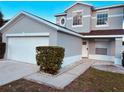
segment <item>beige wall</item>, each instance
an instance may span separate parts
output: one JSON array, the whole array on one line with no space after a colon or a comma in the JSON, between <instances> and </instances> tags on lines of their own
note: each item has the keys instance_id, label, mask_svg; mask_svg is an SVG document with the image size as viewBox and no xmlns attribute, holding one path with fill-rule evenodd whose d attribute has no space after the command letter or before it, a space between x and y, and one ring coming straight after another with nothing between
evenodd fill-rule
<instances>
[{"instance_id":1,"label":"beige wall","mask_svg":"<svg viewBox=\"0 0 124 93\"><path fill-rule=\"evenodd\" d=\"M87 6L83 5L85 6L83 6L79 4L78 4L74 6L67 11L67 20L66 27L71 29L75 31L80 33L83 32L88 32L92 29L90 29L91 23L91 19L89 15L91 15L91 7ZM77 11L75 10L83 10L82 15L83 16L82 21L83 23L81 27L73 27L73 11Z\"/></svg>"},{"instance_id":2,"label":"beige wall","mask_svg":"<svg viewBox=\"0 0 124 93\"><path fill-rule=\"evenodd\" d=\"M115 56L115 40L114 39L106 39L108 43L108 46L107 46L107 54L108 56ZM91 54L91 55L95 54L96 42L95 42L95 39L89 39L89 56ZM100 39L102 41L103 39ZM104 39L105 40L105 39ZM104 42L104 41L103 42ZM102 45L101 46L102 46Z\"/></svg>"},{"instance_id":3,"label":"beige wall","mask_svg":"<svg viewBox=\"0 0 124 93\"><path fill-rule=\"evenodd\" d=\"M107 13L108 11L108 17L109 15L108 20L108 26L98 27L96 26L97 20L96 16L98 12L99 13L101 11L102 13L102 11L105 12L103 10L99 10L99 12L98 11L96 12L95 10L92 14L92 30L99 30L112 29L122 29L123 20L124 18L123 19L124 13L124 9L123 11L124 8L114 8L110 9L106 9ZM123 13L123 17L122 15Z\"/></svg>"},{"instance_id":4,"label":"beige wall","mask_svg":"<svg viewBox=\"0 0 124 93\"><path fill-rule=\"evenodd\" d=\"M57 41L58 39L57 44L57 45L61 46L65 48L65 57L71 56L75 56L83 54L82 53L82 39L78 37L71 35L60 32L58 32L57 39L58 37Z\"/></svg>"},{"instance_id":5,"label":"beige wall","mask_svg":"<svg viewBox=\"0 0 124 93\"><path fill-rule=\"evenodd\" d=\"M42 32L46 33L46 32L50 33L50 45L56 45L57 41L57 30L54 29L42 23L40 23L37 21L33 19L26 16L22 17L22 18L17 20L12 24L5 29L3 30L5 30L3 34L3 42L6 42L6 34L10 34L21 33L42 33Z\"/></svg>"},{"instance_id":6,"label":"beige wall","mask_svg":"<svg viewBox=\"0 0 124 93\"><path fill-rule=\"evenodd\" d=\"M56 17L56 24L61 25L61 24L60 21L61 23L61 18L65 17L64 18L66 19L66 16L65 16L60 16ZM68 20L66 20L66 21L67 21ZM66 24L65 25L66 27Z\"/></svg>"},{"instance_id":7,"label":"beige wall","mask_svg":"<svg viewBox=\"0 0 124 93\"><path fill-rule=\"evenodd\" d=\"M46 33L46 32L50 33L50 39L49 39L50 41L49 42L52 47L52 45L55 46L60 46L65 48L65 57L74 56L81 55L82 45L82 39L79 37L69 34L61 32L58 31L52 28L51 27L44 24L33 19L26 16L24 16L18 20L15 20L14 24L12 24L6 28L4 29L3 38L3 42L7 42L6 34L10 34L23 33Z\"/></svg>"},{"instance_id":8,"label":"beige wall","mask_svg":"<svg viewBox=\"0 0 124 93\"><path fill-rule=\"evenodd\" d=\"M67 17L66 15L67 20L66 23L66 27L71 29L77 32L81 33L88 32L92 30L104 30L108 29L106 30L111 29L121 29L123 28L123 24L124 16L123 18L124 14L124 7L113 8L101 10L93 11L90 10L92 9L88 6L78 4L74 6L67 11ZM96 26L97 21L96 14L99 12L103 12L107 10L108 12L108 16L109 14L108 21L108 25L106 26ZM82 22L83 20L83 26L79 27L72 27L73 21L73 11L77 11L75 10L83 10L83 14L82 12L83 17ZM58 20L62 17L60 16L56 19L58 23Z\"/></svg>"},{"instance_id":9,"label":"beige wall","mask_svg":"<svg viewBox=\"0 0 124 93\"><path fill-rule=\"evenodd\" d=\"M90 18L91 12L91 7L87 6L83 5L85 6L83 6L79 4L78 4L74 6L67 11L66 20L66 27L80 33L83 32L89 32L91 29L90 30L91 26L90 28L91 24L91 16ZM82 20L83 24L82 26L78 27L73 27L73 11L77 11L78 10L83 10L82 14L83 18ZM57 22L60 22L60 18L64 16L60 16L56 18L57 25L58 24L60 24Z\"/></svg>"}]
</instances>

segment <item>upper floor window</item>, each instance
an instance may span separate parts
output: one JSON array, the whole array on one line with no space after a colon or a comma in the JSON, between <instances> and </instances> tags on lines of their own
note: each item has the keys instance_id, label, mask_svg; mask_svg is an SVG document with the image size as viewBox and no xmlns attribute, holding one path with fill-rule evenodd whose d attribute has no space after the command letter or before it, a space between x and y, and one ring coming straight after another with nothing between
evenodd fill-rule
<instances>
[{"instance_id":1,"label":"upper floor window","mask_svg":"<svg viewBox=\"0 0 124 93\"><path fill-rule=\"evenodd\" d=\"M97 14L97 25L107 25L108 23L108 13L101 13Z\"/></svg>"},{"instance_id":2,"label":"upper floor window","mask_svg":"<svg viewBox=\"0 0 124 93\"><path fill-rule=\"evenodd\" d=\"M60 25L63 26L65 26L66 21L65 17L61 17L60 21Z\"/></svg>"},{"instance_id":3,"label":"upper floor window","mask_svg":"<svg viewBox=\"0 0 124 93\"><path fill-rule=\"evenodd\" d=\"M75 12L73 18L73 26L82 25L82 12Z\"/></svg>"}]
</instances>

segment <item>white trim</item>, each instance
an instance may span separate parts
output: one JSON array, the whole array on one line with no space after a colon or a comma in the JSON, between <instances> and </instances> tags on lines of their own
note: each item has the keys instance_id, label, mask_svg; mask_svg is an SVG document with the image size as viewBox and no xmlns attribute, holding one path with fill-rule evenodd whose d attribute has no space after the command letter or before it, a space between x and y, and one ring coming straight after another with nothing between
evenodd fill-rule
<instances>
[{"instance_id":1,"label":"white trim","mask_svg":"<svg viewBox=\"0 0 124 93\"><path fill-rule=\"evenodd\" d=\"M76 10L75 12L73 11L75 14L77 11L81 11L80 12L82 16L82 24L78 25L73 25L73 19L74 15L72 18L72 27L82 27L83 25L83 15L81 10Z\"/></svg>"},{"instance_id":2,"label":"white trim","mask_svg":"<svg viewBox=\"0 0 124 93\"><path fill-rule=\"evenodd\" d=\"M124 41L124 35L122 38L122 41Z\"/></svg>"},{"instance_id":3,"label":"white trim","mask_svg":"<svg viewBox=\"0 0 124 93\"><path fill-rule=\"evenodd\" d=\"M121 65L122 65L122 61L121 58L116 58L115 57L114 64Z\"/></svg>"},{"instance_id":4,"label":"white trim","mask_svg":"<svg viewBox=\"0 0 124 93\"><path fill-rule=\"evenodd\" d=\"M108 27L109 25L108 24L102 25L97 25L97 23L95 27Z\"/></svg>"},{"instance_id":5,"label":"white trim","mask_svg":"<svg viewBox=\"0 0 124 93\"><path fill-rule=\"evenodd\" d=\"M110 9L107 9L103 10L98 10L96 11L97 13L102 12L108 12L109 10Z\"/></svg>"},{"instance_id":6,"label":"white trim","mask_svg":"<svg viewBox=\"0 0 124 93\"><path fill-rule=\"evenodd\" d=\"M83 25L72 25L72 27L75 27L73 28L78 27L83 27Z\"/></svg>"},{"instance_id":7,"label":"white trim","mask_svg":"<svg viewBox=\"0 0 124 93\"><path fill-rule=\"evenodd\" d=\"M123 41L123 37L119 38L115 38L115 42L117 40L119 40ZM124 35L123 34L123 36L124 36Z\"/></svg>"},{"instance_id":8,"label":"white trim","mask_svg":"<svg viewBox=\"0 0 124 93\"><path fill-rule=\"evenodd\" d=\"M91 15L83 15L83 17L91 17Z\"/></svg>"},{"instance_id":9,"label":"white trim","mask_svg":"<svg viewBox=\"0 0 124 93\"><path fill-rule=\"evenodd\" d=\"M78 61L82 59L82 57L81 59L82 55L77 55L75 56L65 57L63 61L62 67L64 67Z\"/></svg>"},{"instance_id":10,"label":"white trim","mask_svg":"<svg viewBox=\"0 0 124 93\"><path fill-rule=\"evenodd\" d=\"M91 15L82 15L82 17L85 17L83 18L87 17L91 17ZM72 20L74 18L72 17L67 17L67 20Z\"/></svg>"},{"instance_id":11,"label":"white trim","mask_svg":"<svg viewBox=\"0 0 124 93\"><path fill-rule=\"evenodd\" d=\"M65 17L61 17L59 22L61 26L65 26L66 22L66 18ZM65 23L64 21L64 24L61 24L62 19L64 19Z\"/></svg>"},{"instance_id":12,"label":"white trim","mask_svg":"<svg viewBox=\"0 0 124 93\"><path fill-rule=\"evenodd\" d=\"M114 56L102 55L93 54L92 56L90 53L89 58L89 59L93 59L106 61L114 61L115 56L114 58Z\"/></svg>"},{"instance_id":13,"label":"white trim","mask_svg":"<svg viewBox=\"0 0 124 93\"><path fill-rule=\"evenodd\" d=\"M106 10L101 10L96 13L96 26L94 27L108 27L109 25L109 18L108 16L107 19L107 24L99 25L97 23L97 18L98 20L97 15L99 14L103 14L107 13L109 17L109 11L108 9Z\"/></svg>"},{"instance_id":14,"label":"white trim","mask_svg":"<svg viewBox=\"0 0 124 93\"><path fill-rule=\"evenodd\" d=\"M123 17L124 15L124 14L114 14L112 15L108 15L108 18L115 17ZM94 16L96 17L92 17L92 19L96 19L98 17Z\"/></svg>"},{"instance_id":15,"label":"white trim","mask_svg":"<svg viewBox=\"0 0 124 93\"><path fill-rule=\"evenodd\" d=\"M86 42L86 46L86 49L85 49L84 49L83 45L84 47L85 45L82 44L82 50L82 57L85 57L87 58L89 54L89 41L87 40L83 40L81 41L83 42L81 43ZM86 50L85 52L85 56L83 55L84 51L84 50ZM86 52L87 51L87 54Z\"/></svg>"},{"instance_id":16,"label":"white trim","mask_svg":"<svg viewBox=\"0 0 124 93\"><path fill-rule=\"evenodd\" d=\"M30 36L49 36L51 34L47 33L18 33L14 34L6 34L6 37L14 37L19 36L17 37Z\"/></svg>"},{"instance_id":17,"label":"white trim","mask_svg":"<svg viewBox=\"0 0 124 93\"><path fill-rule=\"evenodd\" d=\"M91 17L92 19L96 19L96 15L95 17Z\"/></svg>"},{"instance_id":18,"label":"white trim","mask_svg":"<svg viewBox=\"0 0 124 93\"><path fill-rule=\"evenodd\" d=\"M48 25L49 26L53 27L54 28L58 30L56 31L60 31L63 32L77 36L81 38L83 37L83 36L75 32L73 32L63 28L51 23L46 21L34 16L23 11L17 15L13 18L6 24L4 26L0 28L0 31L3 32L3 29L7 26L16 18L22 14L27 16L38 21Z\"/></svg>"},{"instance_id":19,"label":"white trim","mask_svg":"<svg viewBox=\"0 0 124 93\"><path fill-rule=\"evenodd\" d=\"M82 36L85 38L110 38L121 37L121 38L124 37L124 35L91 35L87 36Z\"/></svg>"},{"instance_id":20,"label":"white trim","mask_svg":"<svg viewBox=\"0 0 124 93\"><path fill-rule=\"evenodd\" d=\"M73 13L80 12L82 13L83 11L83 9L79 9L81 10L76 10L72 11Z\"/></svg>"},{"instance_id":21,"label":"white trim","mask_svg":"<svg viewBox=\"0 0 124 93\"><path fill-rule=\"evenodd\" d=\"M117 14L113 15L108 15L108 17L119 17L124 16L124 14Z\"/></svg>"},{"instance_id":22,"label":"white trim","mask_svg":"<svg viewBox=\"0 0 124 93\"><path fill-rule=\"evenodd\" d=\"M72 20L74 18L72 17L67 17L67 20Z\"/></svg>"}]
</instances>

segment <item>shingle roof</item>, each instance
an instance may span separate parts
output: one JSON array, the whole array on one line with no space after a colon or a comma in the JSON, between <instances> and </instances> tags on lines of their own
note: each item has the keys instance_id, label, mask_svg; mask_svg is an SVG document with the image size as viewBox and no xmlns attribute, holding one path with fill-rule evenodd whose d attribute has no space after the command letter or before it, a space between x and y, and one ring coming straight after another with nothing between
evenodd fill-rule
<instances>
[{"instance_id":1,"label":"shingle roof","mask_svg":"<svg viewBox=\"0 0 124 93\"><path fill-rule=\"evenodd\" d=\"M112 30L92 30L91 32L87 33L81 33L79 34L86 35L124 35L124 29L112 29L114 30L110 29Z\"/></svg>"},{"instance_id":2,"label":"shingle roof","mask_svg":"<svg viewBox=\"0 0 124 93\"><path fill-rule=\"evenodd\" d=\"M120 4L116 5L106 6L104 7L94 8L94 10L100 10L107 9L120 7L124 7L124 4Z\"/></svg>"},{"instance_id":3,"label":"shingle roof","mask_svg":"<svg viewBox=\"0 0 124 93\"><path fill-rule=\"evenodd\" d=\"M59 13L55 15L55 17L62 16L66 16L68 14L66 13Z\"/></svg>"}]
</instances>

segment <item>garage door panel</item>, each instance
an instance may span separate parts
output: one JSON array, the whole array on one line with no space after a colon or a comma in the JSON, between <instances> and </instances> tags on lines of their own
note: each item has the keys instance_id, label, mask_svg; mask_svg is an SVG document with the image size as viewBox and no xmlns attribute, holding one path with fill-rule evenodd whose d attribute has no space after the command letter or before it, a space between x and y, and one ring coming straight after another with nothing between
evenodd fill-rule
<instances>
[{"instance_id":1,"label":"garage door panel","mask_svg":"<svg viewBox=\"0 0 124 93\"><path fill-rule=\"evenodd\" d=\"M35 60L36 56L36 46L48 46L49 44L49 37L8 37L8 51L7 58L10 59L24 62L33 63L35 64L36 62L36 58Z\"/></svg>"}]
</instances>

